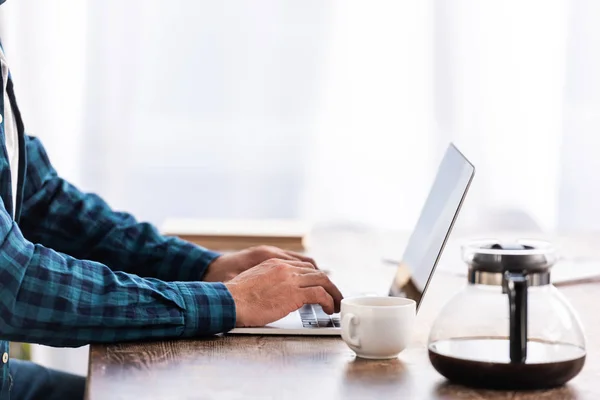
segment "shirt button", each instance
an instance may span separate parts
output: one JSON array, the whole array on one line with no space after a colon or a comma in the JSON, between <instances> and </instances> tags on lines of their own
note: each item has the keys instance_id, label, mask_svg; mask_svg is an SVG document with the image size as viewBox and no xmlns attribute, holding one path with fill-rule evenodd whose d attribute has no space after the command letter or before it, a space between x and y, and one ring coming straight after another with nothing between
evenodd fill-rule
<instances>
[{"instance_id":1,"label":"shirt button","mask_svg":"<svg viewBox=\"0 0 600 400\"><path fill-rule=\"evenodd\" d=\"M0 115L0 125L2 123L3 119L3 117L1 113Z\"/></svg>"},{"instance_id":2,"label":"shirt button","mask_svg":"<svg viewBox=\"0 0 600 400\"><path fill-rule=\"evenodd\" d=\"M2 357L2 361L5 365L8 362L9 356L7 352L4 352Z\"/></svg>"}]
</instances>

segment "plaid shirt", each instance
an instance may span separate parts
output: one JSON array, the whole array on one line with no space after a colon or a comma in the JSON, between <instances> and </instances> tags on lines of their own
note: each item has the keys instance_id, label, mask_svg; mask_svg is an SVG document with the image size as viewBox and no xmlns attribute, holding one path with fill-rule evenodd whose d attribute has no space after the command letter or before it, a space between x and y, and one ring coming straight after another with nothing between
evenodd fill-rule
<instances>
[{"instance_id":1,"label":"plaid shirt","mask_svg":"<svg viewBox=\"0 0 600 400\"><path fill-rule=\"evenodd\" d=\"M83 193L56 174L40 141L25 134L15 99L12 81L9 77L7 91L18 125L20 156L19 182L14 221L9 164L6 156L4 122L0 127L0 357L8 352L8 340L58 346L81 346L89 343L184 337L213 334L230 330L235 326L235 304L224 284L200 282L209 264L218 254L175 238L161 236L152 225L137 222L131 215L113 211L99 196ZM0 400L8 398L8 365L5 355L1 361ZM0 115L4 114L4 96L0 95Z\"/></svg>"}]
</instances>

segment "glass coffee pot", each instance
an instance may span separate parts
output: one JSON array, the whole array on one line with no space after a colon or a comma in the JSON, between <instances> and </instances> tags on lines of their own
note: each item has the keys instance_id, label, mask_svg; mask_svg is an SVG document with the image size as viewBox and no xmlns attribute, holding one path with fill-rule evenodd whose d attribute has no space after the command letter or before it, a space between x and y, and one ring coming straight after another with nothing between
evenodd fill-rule
<instances>
[{"instance_id":1,"label":"glass coffee pot","mask_svg":"<svg viewBox=\"0 0 600 400\"><path fill-rule=\"evenodd\" d=\"M468 284L446 304L435 321L430 333L428 345L430 361L436 370L451 381L465 385L499 389L540 389L562 385L577 375L583 367L586 356L584 333L576 313L559 291L550 283L551 269L556 260L556 252L549 243L538 241L518 241L514 243L502 243L491 240L473 242L463 247L463 259L468 265Z\"/></svg>"}]
</instances>

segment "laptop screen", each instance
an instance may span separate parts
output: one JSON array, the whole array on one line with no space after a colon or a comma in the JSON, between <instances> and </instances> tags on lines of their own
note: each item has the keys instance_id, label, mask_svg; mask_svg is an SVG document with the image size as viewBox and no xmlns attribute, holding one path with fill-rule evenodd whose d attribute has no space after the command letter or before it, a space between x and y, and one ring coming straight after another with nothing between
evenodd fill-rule
<instances>
[{"instance_id":1,"label":"laptop screen","mask_svg":"<svg viewBox=\"0 0 600 400\"><path fill-rule=\"evenodd\" d=\"M443 250L475 172L475 168L454 145L450 144L440 165L432 187L430 191L417 223L406 246L403 257L390 290L389 296L406 297L416 301L418 309L431 277Z\"/></svg>"}]
</instances>

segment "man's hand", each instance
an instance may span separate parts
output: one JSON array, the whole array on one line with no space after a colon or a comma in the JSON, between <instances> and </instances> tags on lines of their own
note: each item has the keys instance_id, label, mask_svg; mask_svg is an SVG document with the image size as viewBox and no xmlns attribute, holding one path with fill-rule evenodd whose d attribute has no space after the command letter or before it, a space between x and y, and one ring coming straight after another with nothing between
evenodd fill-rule
<instances>
[{"instance_id":1,"label":"man's hand","mask_svg":"<svg viewBox=\"0 0 600 400\"><path fill-rule=\"evenodd\" d=\"M268 246L257 246L233 253L223 255L214 260L208 267L207 271L202 280L209 282L225 282L235 277L241 273L267 260L276 258L283 260L308 262L315 268L317 268L315 261L312 258L304 256L298 253L283 250L276 247Z\"/></svg>"},{"instance_id":2,"label":"man's hand","mask_svg":"<svg viewBox=\"0 0 600 400\"><path fill-rule=\"evenodd\" d=\"M244 272L225 284L232 295L235 302L237 315L236 326L241 327L263 326L282 318L306 304L320 304L326 313L331 314L340 310L340 303L343 297L339 290L329 279L325 273L315 269L313 263L292 260L270 259Z\"/></svg>"}]
</instances>

